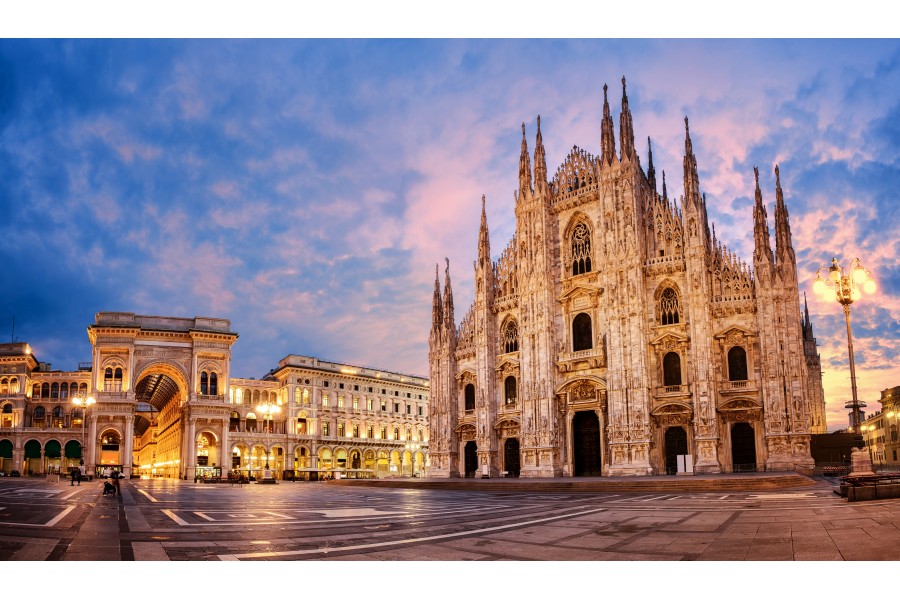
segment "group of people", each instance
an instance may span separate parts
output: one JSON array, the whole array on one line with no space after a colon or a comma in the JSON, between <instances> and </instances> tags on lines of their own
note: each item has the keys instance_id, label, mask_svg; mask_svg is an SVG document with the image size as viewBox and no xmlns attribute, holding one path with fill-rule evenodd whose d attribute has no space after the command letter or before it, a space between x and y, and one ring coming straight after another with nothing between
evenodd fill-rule
<instances>
[{"instance_id":1,"label":"group of people","mask_svg":"<svg viewBox=\"0 0 900 600\"><path fill-rule=\"evenodd\" d=\"M119 478L119 474L115 469L107 468L103 470L104 486L103 496L110 494L114 496L117 495L121 495Z\"/></svg>"},{"instance_id":2,"label":"group of people","mask_svg":"<svg viewBox=\"0 0 900 600\"><path fill-rule=\"evenodd\" d=\"M71 470L71 485L75 486L76 480L79 487L81 479L85 477L85 469L83 461L80 461L80 466L74 467Z\"/></svg>"},{"instance_id":3,"label":"group of people","mask_svg":"<svg viewBox=\"0 0 900 600\"><path fill-rule=\"evenodd\" d=\"M117 471L111 468L105 468L102 473L104 481L103 486L103 495L120 495L120 488L119 475ZM70 472L71 480L71 486L80 485L81 480L87 475L83 461L81 461L80 465L72 468Z\"/></svg>"}]
</instances>

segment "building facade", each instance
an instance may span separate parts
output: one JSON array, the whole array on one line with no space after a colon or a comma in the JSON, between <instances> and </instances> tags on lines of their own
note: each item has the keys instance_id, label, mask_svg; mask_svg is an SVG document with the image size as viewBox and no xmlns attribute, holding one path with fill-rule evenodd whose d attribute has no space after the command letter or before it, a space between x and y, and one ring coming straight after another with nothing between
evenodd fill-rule
<instances>
[{"instance_id":1,"label":"building facade","mask_svg":"<svg viewBox=\"0 0 900 600\"><path fill-rule=\"evenodd\" d=\"M882 409L863 421L860 427L865 446L869 452L873 467L878 470L891 470L896 471L900 466L900 386L882 390L880 400Z\"/></svg>"},{"instance_id":2,"label":"building facade","mask_svg":"<svg viewBox=\"0 0 900 600\"><path fill-rule=\"evenodd\" d=\"M618 153L605 85L599 157L575 147L552 177L548 175L539 117L532 163L523 126L515 210L516 232L496 261L492 261L484 197L474 274L475 300L456 326L448 260L442 288L436 272L429 349L432 400L431 475L446 477L515 475L537 477L593 475L643 475L693 469L697 472L811 468L810 434L826 430L820 365L808 313L801 313L795 257L779 172L775 167L774 254L770 241L767 215L757 172L753 224L755 246L752 267L728 249L710 228L686 117L683 174L684 195L676 202L668 197L664 171L659 191L648 138L648 166L645 172L636 151L624 77Z\"/></svg>"},{"instance_id":3,"label":"building facade","mask_svg":"<svg viewBox=\"0 0 900 600\"><path fill-rule=\"evenodd\" d=\"M0 344L0 468L8 474L14 470L24 475L63 472L83 461L90 474L111 466L129 475L193 478L236 471L259 478L268 463L276 478L287 475L303 479L327 476L379 477L424 475L428 464L429 385L425 378L322 360L313 357L289 355L261 379L231 378L231 348L238 338L226 319L141 316L130 313L99 313L88 329L93 359L72 372L55 371L37 360L26 343ZM85 398L96 401L84 407Z\"/></svg>"}]
</instances>

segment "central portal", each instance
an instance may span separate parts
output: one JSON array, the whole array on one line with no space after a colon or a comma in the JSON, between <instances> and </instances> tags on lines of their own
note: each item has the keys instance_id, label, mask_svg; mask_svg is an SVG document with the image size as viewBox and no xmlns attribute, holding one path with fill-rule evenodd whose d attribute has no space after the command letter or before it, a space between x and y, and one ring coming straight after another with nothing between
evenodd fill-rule
<instances>
[{"instance_id":1,"label":"central portal","mask_svg":"<svg viewBox=\"0 0 900 600\"><path fill-rule=\"evenodd\" d=\"M572 424L573 432L573 442L574 476L601 476L601 445L599 419L594 411L582 411L575 413Z\"/></svg>"}]
</instances>

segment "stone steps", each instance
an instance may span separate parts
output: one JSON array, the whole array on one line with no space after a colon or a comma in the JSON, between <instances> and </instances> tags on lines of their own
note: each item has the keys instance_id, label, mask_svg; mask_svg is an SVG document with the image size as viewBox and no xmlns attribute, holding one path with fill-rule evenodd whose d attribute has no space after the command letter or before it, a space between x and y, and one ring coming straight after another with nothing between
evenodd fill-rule
<instances>
[{"instance_id":1,"label":"stone steps","mask_svg":"<svg viewBox=\"0 0 900 600\"><path fill-rule=\"evenodd\" d=\"M811 478L796 473L727 475L709 476L663 476L635 478L619 477L615 478L517 479L381 479L362 480L346 479L330 481L328 485L376 487L414 489L432 489L503 492L681 492L755 491L810 487L817 485Z\"/></svg>"}]
</instances>

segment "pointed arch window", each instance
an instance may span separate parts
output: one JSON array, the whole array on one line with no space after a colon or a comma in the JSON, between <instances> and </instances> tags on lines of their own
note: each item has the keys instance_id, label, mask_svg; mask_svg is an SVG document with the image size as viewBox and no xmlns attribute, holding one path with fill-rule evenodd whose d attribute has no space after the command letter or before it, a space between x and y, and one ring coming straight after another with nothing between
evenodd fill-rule
<instances>
[{"instance_id":1,"label":"pointed arch window","mask_svg":"<svg viewBox=\"0 0 900 600\"><path fill-rule=\"evenodd\" d=\"M679 354L675 352L668 352L663 359L664 383L665 386L680 386L682 383L681 367Z\"/></svg>"},{"instance_id":2,"label":"pointed arch window","mask_svg":"<svg viewBox=\"0 0 900 600\"><path fill-rule=\"evenodd\" d=\"M591 317L586 313L579 313L573 320L572 329L573 351L590 350L593 346L593 341Z\"/></svg>"},{"instance_id":3,"label":"pointed arch window","mask_svg":"<svg viewBox=\"0 0 900 600\"><path fill-rule=\"evenodd\" d=\"M471 383L466 385L464 390L465 402L465 410L475 410L475 386Z\"/></svg>"},{"instance_id":4,"label":"pointed arch window","mask_svg":"<svg viewBox=\"0 0 900 600\"><path fill-rule=\"evenodd\" d=\"M735 346L730 349L728 353L728 368L730 381L747 381L748 375L746 351L741 346Z\"/></svg>"},{"instance_id":5,"label":"pointed arch window","mask_svg":"<svg viewBox=\"0 0 900 600\"><path fill-rule=\"evenodd\" d=\"M585 223L580 223L573 229L571 242L572 258L572 275L578 275L592 271L591 256L591 242L590 231Z\"/></svg>"},{"instance_id":6,"label":"pointed arch window","mask_svg":"<svg viewBox=\"0 0 900 600\"><path fill-rule=\"evenodd\" d=\"M509 321L504 329L503 338L504 352L507 353L515 352L519 350L518 330L516 321Z\"/></svg>"},{"instance_id":7,"label":"pointed arch window","mask_svg":"<svg viewBox=\"0 0 900 600\"><path fill-rule=\"evenodd\" d=\"M678 324L680 322L679 313L679 302L677 294L673 288L666 288L661 295L659 303L659 308L661 319L661 324L664 325Z\"/></svg>"}]
</instances>

